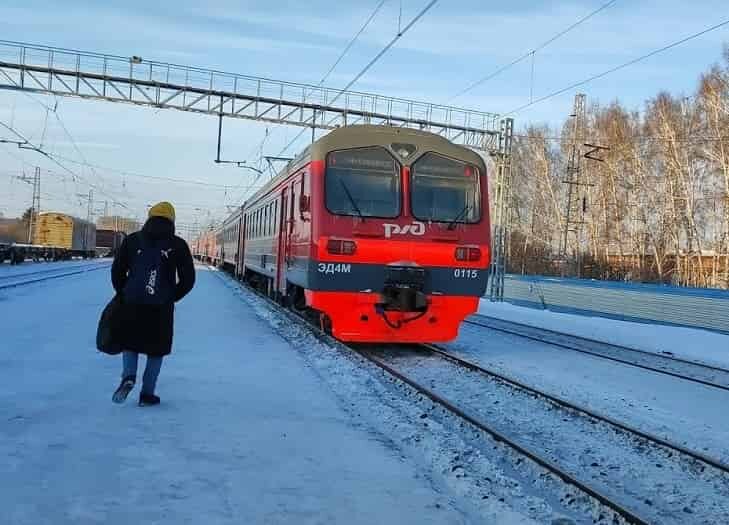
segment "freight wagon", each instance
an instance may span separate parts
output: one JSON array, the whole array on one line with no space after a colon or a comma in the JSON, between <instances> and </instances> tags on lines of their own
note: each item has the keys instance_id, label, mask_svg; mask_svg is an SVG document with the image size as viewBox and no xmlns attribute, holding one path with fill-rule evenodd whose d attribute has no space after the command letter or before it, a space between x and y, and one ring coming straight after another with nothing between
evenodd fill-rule
<instances>
[{"instance_id":1,"label":"freight wagon","mask_svg":"<svg viewBox=\"0 0 729 525\"><path fill-rule=\"evenodd\" d=\"M95 256L96 240L96 226L92 223L63 213L51 212L38 213L34 239L34 244L58 250L58 258L68 259L75 256L86 258Z\"/></svg>"},{"instance_id":2,"label":"freight wagon","mask_svg":"<svg viewBox=\"0 0 729 525\"><path fill-rule=\"evenodd\" d=\"M113 256L121 244L125 236L123 232L106 229L96 229L96 253L100 256Z\"/></svg>"}]
</instances>

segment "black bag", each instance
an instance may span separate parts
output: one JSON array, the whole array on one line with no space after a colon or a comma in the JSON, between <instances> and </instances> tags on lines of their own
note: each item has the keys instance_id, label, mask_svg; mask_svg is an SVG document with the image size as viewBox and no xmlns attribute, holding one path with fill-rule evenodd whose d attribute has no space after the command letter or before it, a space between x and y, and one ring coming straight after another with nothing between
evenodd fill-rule
<instances>
[{"instance_id":1,"label":"black bag","mask_svg":"<svg viewBox=\"0 0 729 525\"><path fill-rule=\"evenodd\" d=\"M128 278L122 293L125 303L135 305L154 305L159 306L173 303L174 297L174 283L170 283L170 275L175 275L170 266L174 267L171 239L162 239L155 241L147 238L141 233L140 238L140 247L132 257Z\"/></svg>"},{"instance_id":2,"label":"black bag","mask_svg":"<svg viewBox=\"0 0 729 525\"><path fill-rule=\"evenodd\" d=\"M96 339L96 345L98 350L109 355L116 355L122 352L121 344L115 341L115 325L118 321L120 310L122 306L121 299L118 295L115 295L103 310L98 325Z\"/></svg>"}]
</instances>

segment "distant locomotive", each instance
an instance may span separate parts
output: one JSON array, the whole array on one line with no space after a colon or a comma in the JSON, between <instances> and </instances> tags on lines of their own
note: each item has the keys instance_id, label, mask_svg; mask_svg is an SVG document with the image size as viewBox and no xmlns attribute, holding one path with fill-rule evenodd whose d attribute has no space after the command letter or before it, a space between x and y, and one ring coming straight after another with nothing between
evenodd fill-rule
<instances>
[{"instance_id":1,"label":"distant locomotive","mask_svg":"<svg viewBox=\"0 0 729 525\"><path fill-rule=\"evenodd\" d=\"M485 292L489 260L490 232L486 168L483 159L473 151L428 132L384 126L359 125L340 128L317 140L227 219L216 232L216 251L211 260L290 307L316 315L323 326L340 340L366 342L440 342L455 339L461 320L477 310L479 297ZM199 250L198 258L210 257Z\"/></svg>"}]
</instances>

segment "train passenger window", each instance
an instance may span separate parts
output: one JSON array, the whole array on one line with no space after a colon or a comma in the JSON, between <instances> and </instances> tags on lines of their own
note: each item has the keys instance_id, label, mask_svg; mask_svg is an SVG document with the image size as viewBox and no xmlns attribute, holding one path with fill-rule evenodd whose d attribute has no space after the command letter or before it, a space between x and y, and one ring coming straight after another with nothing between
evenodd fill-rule
<instances>
[{"instance_id":1,"label":"train passenger window","mask_svg":"<svg viewBox=\"0 0 729 525\"><path fill-rule=\"evenodd\" d=\"M481 218L481 194L479 170L473 165L433 153L426 153L413 164L411 171L411 205L413 216L420 220L426 221L456 223L478 223Z\"/></svg>"},{"instance_id":2,"label":"train passenger window","mask_svg":"<svg viewBox=\"0 0 729 525\"><path fill-rule=\"evenodd\" d=\"M271 206L269 203L266 207L266 236L270 235L271 214Z\"/></svg>"},{"instance_id":3,"label":"train passenger window","mask_svg":"<svg viewBox=\"0 0 729 525\"><path fill-rule=\"evenodd\" d=\"M386 149L379 147L359 148L332 152L327 155L325 178L325 200L327 209L334 214L367 217L393 218L400 215L401 197L400 165Z\"/></svg>"},{"instance_id":4,"label":"train passenger window","mask_svg":"<svg viewBox=\"0 0 729 525\"><path fill-rule=\"evenodd\" d=\"M274 234L277 234L278 232L279 215L278 214L278 200L274 201Z\"/></svg>"},{"instance_id":5,"label":"train passenger window","mask_svg":"<svg viewBox=\"0 0 729 525\"><path fill-rule=\"evenodd\" d=\"M266 204L266 236L268 236L270 232L271 224L271 206L270 204Z\"/></svg>"},{"instance_id":6,"label":"train passenger window","mask_svg":"<svg viewBox=\"0 0 729 525\"><path fill-rule=\"evenodd\" d=\"M271 206L270 204L266 204L266 235L268 238L269 232L270 234L271 222Z\"/></svg>"}]
</instances>

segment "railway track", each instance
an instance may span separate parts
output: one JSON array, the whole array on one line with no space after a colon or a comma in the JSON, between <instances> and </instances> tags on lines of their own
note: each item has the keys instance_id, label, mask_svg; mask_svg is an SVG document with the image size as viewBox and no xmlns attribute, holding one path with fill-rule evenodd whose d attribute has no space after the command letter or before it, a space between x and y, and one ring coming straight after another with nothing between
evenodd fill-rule
<instances>
[{"instance_id":1,"label":"railway track","mask_svg":"<svg viewBox=\"0 0 729 525\"><path fill-rule=\"evenodd\" d=\"M379 368L395 380L400 382L428 399L471 427L489 436L497 442L502 443L524 458L536 465L538 469L547 472L591 498L599 507L628 523L641 524L653 523L644 508L635 508L623 501L617 496L589 481L581 478L537 450L520 442L490 423L430 388L387 363L373 352L362 346L348 346L327 335L296 313L283 309L276 303L264 295L231 279L227 279L215 272L222 280L237 284L253 292L290 319L310 331L314 336L328 344L348 353L354 352ZM440 348L432 346L423 346L428 352L445 357L446 352ZM463 361L453 355L455 362ZM561 407L565 408L567 402L563 402Z\"/></svg>"},{"instance_id":2,"label":"railway track","mask_svg":"<svg viewBox=\"0 0 729 525\"><path fill-rule=\"evenodd\" d=\"M0 276L0 290L14 288L54 279L61 278L106 268L110 267L111 263L106 262L102 263L91 263L87 265L76 265L70 268L60 268L46 269L35 272L25 272L16 274Z\"/></svg>"},{"instance_id":3,"label":"railway track","mask_svg":"<svg viewBox=\"0 0 729 525\"><path fill-rule=\"evenodd\" d=\"M467 324L517 336L523 338L544 343L564 349L670 376L722 390L729 391L729 370L668 355L655 353L555 331L478 314L472 318L463 321Z\"/></svg>"},{"instance_id":4,"label":"railway track","mask_svg":"<svg viewBox=\"0 0 729 525\"><path fill-rule=\"evenodd\" d=\"M694 513L706 513L700 522L725 524L729 518L729 506L717 510L717 517L707 510L711 501L701 502L695 500L697 494L710 495L720 486L729 494L729 465L719 460L632 427L601 414L521 383L454 355L441 347L433 345L419 345L420 350L455 365L453 371L434 373L439 365L429 363L412 366L412 356L403 355L401 350L386 352L376 349L354 349L361 355L422 394L492 436L495 440L504 442L542 467L584 492L632 523L665 523L673 521L664 516L675 516L675 522L691 521L699 517ZM579 450L580 442L618 452L621 457L614 458L615 475L602 465L600 476L589 475L589 471L594 469L579 467L576 460L554 461L561 446L556 440L574 440L563 448L581 456L591 456L591 448ZM683 501L692 501L694 509L681 504L677 508L657 510L654 493L642 498L629 481L644 467L660 474L647 476L661 485L670 497L661 503L670 506L677 496ZM563 419L553 412L545 418L557 429L541 428L522 431L517 422L528 425L530 416L539 422L544 416L525 408L527 395L551 404L569 417ZM520 391L522 397L503 402L514 394L506 392L499 409L481 409L494 401L481 393L492 390L493 381L504 385L513 392ZM627 438L633 446L621 446L622 441L601 430L596 431L605 444L588 439L596 432L595 423L603 424ZM475 383L464 390L461 385L469 380L457 378L456 368L487 378L489 383L479 385ZM505 405L521 405L522 419L511 418ZM622 469L620 462L629 462L630 468Z\"/></svg>"}]
</instances>

